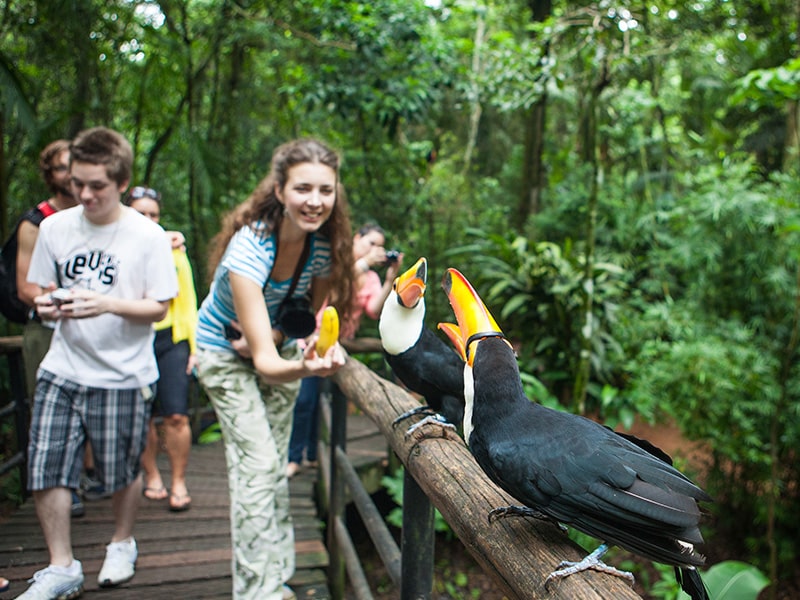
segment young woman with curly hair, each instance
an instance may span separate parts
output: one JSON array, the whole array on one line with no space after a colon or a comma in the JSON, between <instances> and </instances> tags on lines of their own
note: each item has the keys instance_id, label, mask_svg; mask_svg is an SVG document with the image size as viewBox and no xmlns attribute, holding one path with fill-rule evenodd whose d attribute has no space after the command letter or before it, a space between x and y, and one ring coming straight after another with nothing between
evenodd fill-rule
<instances>
[{"instance_id":1,"label":"young woman with curly hair","mask_svg":"<svg viewBox=\"0 0 800 600\"><path fill-rule=\"evenodd\" d=\"M210 290L200 309L197 336L199 378L216 411L225 442L231 501L234 599L284 600L295 596L285 583L294 572L294 542L289 510L288 481L285 474L293 408L302 377L329 376L344 364L344 354L338 343L321 356L317 355L313 316L327 298L346 319L351 303L353 262L352 241L348 211L339 180L339 156L325 145L313 139L298 139L276 148L270 171L245 202L231 212L213 243L211 262L214 273ZM285 299L301 300L311 295L301 319L291 318ZM308 339L302 352L296 340L297 336ZM301 322L309 321L310 331L297 330Z\"/></svg>"}]
</instances>

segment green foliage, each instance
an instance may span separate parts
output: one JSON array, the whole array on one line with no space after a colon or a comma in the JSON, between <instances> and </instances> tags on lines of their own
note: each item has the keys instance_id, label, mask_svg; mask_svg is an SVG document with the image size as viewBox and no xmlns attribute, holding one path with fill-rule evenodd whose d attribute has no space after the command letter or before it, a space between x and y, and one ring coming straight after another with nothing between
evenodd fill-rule
<instances>
[{"instance_id":1,"label":"green foliage","mask_svg":"<svg viewBox=\"0 0 800 600\"><path fill-rule=\"evenodd\" d=\"M392 509L386 517L387 522L395 527L402 528L403 507L403 491L404 471L401 467L391 475L387 475L381 478L381 483L397 506L396 508ZM450 540L453 536L453 531L438 510L434 510L434 531L441 533L445 533Z\"/></svg>"},{"instance_id":2,"label":"green foliage","mask_svg":"<svg viewBox=\"0 0 800 600\"><path fill-rule=\"evenodd\" d=\"M800 58L794 58L779 67L768 69L757 69L749 72L736 82L737 86L736 93L731 96L730 103L734 106L740 103L746 103L751 112L766 106L781 106L787 101L800 101Z\"/></svg>"},{"instance_id":3,"label":"green foliage","mask_svg":"<svg viewBox=\"0 0 800 600\"><path fill-rule=\"evenodd\" d=\"M745 164L729 164L724 180L709 169L685 181L692 189L680 204L662 212L661 220L672 229L652 254L656 261L641 263L669 294L662 301L642 303L639 297L623 311L621 339L630 340L624 353L631 358L625 368L629 376L628 393L638 407L648 404L671 415L689 437L709 443L712 462L708 471L708 484L716 500L717 526L735 529L759 564L766 564L767 548L774 543L775 560L787 566L797 557L788 540L797 537L800 522L793 507L798 497L785 486L798 477L793 451L800 436L796 418L799 390L796 383L797 341L797 183L781 178L766 182L756 180ZM771 520L778 539L765 540L762 527ZM747 532L742 532L742 522L754 524Z\"/></svg>"},{"instance_id":4,"label":"green foliage","mask_svg":"<svg viewBox=\"0 0 800 600\"><path fill-rule=\"evenodd\" d=\"M726 561L714 565L703 574L703 580L707 587L711 600L756 600L761 592L769 583L769 579L755 567L739 561Z\"/></svg>"},{"instance_id":5,"label":"green foliage","mask_svg":"<svg viewBox=\"0 0 800 600\"><path fill-rule=\"evenodd\" d=\"M521 369L536 376L548 387L553 395L568 403L580 353L579 329L584 326L583 309L583 296L585 292L585 256L569 239L562 246L546 241L531 244L523 237L511 237L470 229L470 236L476 240L472 244L451 249L450 253L454 258L469 257L471 266L465 274L482 296L505 332L517 345ZM592 317L593 331L591 363L596 377L601 380L610 375L608 355L617 351L618 344L611 333L619 300L625 289L624 269L611 262L598 260L594 264L591 290L594 300Z\"/></svg>"},{"instance_id":6,"label":"green foliage","mask_svg":"<svg viewBox=\"0 0 800 600\"><path fill-rule=\"evenodd\" d=\"M710 331L696 331L697 339L655 340L645 346L635 360L636 378L630 394L635 398L644 396L655 401L680 422L684 432L693 439L701 439L711 442L715 452L737 463L765 464L770 456L763 444L763 429L779 392L774 379L775 363L772 357L763 354L763 345L745 329L731 323L720 322ZM678 313L683 308L677 305L674 310Z\"/></svg>"},{"instance_id":7,"label":"green foliage","mask_svg":"<svg viewBox=\"0 0 800 600\"><path fill-rule=\"evenodd\" d=\"M13 470L0 478L0 508L5 510L21 506L25 499L19 468ZM6 459L1 454L0 459Z\"/></svg>"},{"instance_id":8,"label":"green foliage","mask_svg":"<svg viewBox=\"0 0 800 600\"><path fill-rule=\"evenodd\" d=\"M218 422L214 422L201 432L198 438L198 444L211 444L220 441L223 437L221 428Z\"/></svg>"}]
</instances>

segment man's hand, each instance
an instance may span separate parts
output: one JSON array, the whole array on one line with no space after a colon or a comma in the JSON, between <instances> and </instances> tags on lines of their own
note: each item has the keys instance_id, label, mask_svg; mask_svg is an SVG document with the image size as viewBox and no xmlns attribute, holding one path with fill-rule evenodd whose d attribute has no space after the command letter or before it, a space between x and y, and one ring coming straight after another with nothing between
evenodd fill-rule
<instances>
[{"instance_id":1,"label":"man's hand","mask_svg":"<svg viewBox=\"0 0 800 600\"><path fill-rule=\"evenodd\" d=\"M62 318L87 318L96 316L108 312L113 312L112 305L114 299L92 290L75 289L71 289L66 299L60 301L59 309Z\"/></svg>"},{"instance_id":2,"label":"man's hand","mask_svg":"<svg viewBox=\"0 0 800 600\"><path fill-rule=\"evenodd\" d=\"M44 320L56 320L60 318L61 314L59 310L59 306L55 303L51 293L57 289L55 283L51 282L47 288L43 288L41 294L34 297L33 299L36 311L40 318Z\"/></svg>"}]
</instances>

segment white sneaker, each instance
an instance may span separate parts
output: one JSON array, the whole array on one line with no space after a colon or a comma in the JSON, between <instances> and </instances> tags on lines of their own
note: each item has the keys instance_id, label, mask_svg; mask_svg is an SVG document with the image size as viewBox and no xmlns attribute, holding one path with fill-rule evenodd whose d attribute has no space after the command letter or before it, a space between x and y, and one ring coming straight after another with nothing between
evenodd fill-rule
<instances>
[{"instance_id":1,"label":"white sneaker","mask_svg":"<svg viewBox=\"0 0 800 600\"><path fill-rule=\"evenodd\" d=\"M118 585L131 579L135 573L135 565L138 555L136 543L132 536L129 541L113 542L106 546L106 554L104 562L98 576L98 583L100 587L110 587Z\"/></svg>"},{"instance_id":2,"label":"white sneaker","mask_svg":"<svg viewBox=\"0 0 800 600\"><path fill-rule=\"evenodd\" d=\"M284 584L282 587L282 600L297 600L297 597L295 593L288 585Z\"/></svg>"},{"instance_id":3,"label":"white sneaker","mask_svg":"<svg viewBox=\"0 0 800 600\"><path fill-rule=\"evenodd\" d=\"M83 590L84 579L80 561L74 560L77 565L77 575L70 575L56 570L49 566L43 570L37 571L29 581L32 585L21 595L16 598L20 600L69 600L79 597Z\"/></svg>"}]
</instances>

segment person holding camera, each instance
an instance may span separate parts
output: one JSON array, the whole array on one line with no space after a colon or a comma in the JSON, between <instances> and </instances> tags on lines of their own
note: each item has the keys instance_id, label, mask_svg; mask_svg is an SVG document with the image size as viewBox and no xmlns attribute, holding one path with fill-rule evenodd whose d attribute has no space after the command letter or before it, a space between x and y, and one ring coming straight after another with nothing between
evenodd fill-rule
<instances>
[{"instance_id":1,"label":"person holding camera","mask_svg":"<svg viewBox=\"0 0 800 600\"><path fill-rule=\"evenodd\" d=\"M342 339L352 339L360 326L361 318L365 312L373 321L378 319L384 303L392 289L393 283L400 271L404 255L396 250L385 250L385 231L376 223L367 223L358 230L353 239L353 251L355 260L354 277L356 294L352 311L340 330ZM386 271L382 283L378 273L373 268L386 266Z\"/></svg>"},{"instance_id":2,"label":"person holding camera","mask_svg":"<svg viewBox=\"0 0 800 600\"><path fill-rule=\"evenodd\" d=\"M327 297L341 314L348 315L351 302L352 244L346 199L339 192L339 157L334 151L314 139L298 139L279 146L272 156L271 169L247 199L224 219L222 229L212 241L210 264L214 278L199 311L197 335L198 377L214 408L224 437L231 506L233 599L285 600L296 597L286 584L295 568L294 538L289 508L289 489L285 471L294 404L302 377L333 375L345 362L344 352L337 343L321 357L316 351L316 339L311 337L302 352L296 340L313 334L316 324L314 313Z\"/></svg>"},{"instance_id":3,"label":"person holding camera","mask_svg":"<svg viewBox=\"0 0 800 600\"><path fill-rule=\"evenodd\" d=\"M385 232L377 223L371 222L362 226L353 237L353 255L355 260L352 278L354 296L350 314L347 319L341 321L340 330L340 339L353 339L359 328L364 312L371 318L377 320L402 265L403 254L395 250L385 251ZM320 378L310 377L303 379L294 410L294 421L289 448L289 460L286 471L290 479L302 469L304 453L306 462L310 466L316 466L317 424L317 416ZM382 283L379 274L371 267L382 267L386 266L386 272Z\"/></svg>"}]
</instances>

